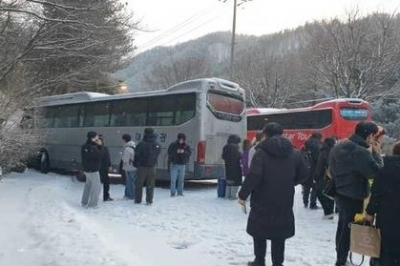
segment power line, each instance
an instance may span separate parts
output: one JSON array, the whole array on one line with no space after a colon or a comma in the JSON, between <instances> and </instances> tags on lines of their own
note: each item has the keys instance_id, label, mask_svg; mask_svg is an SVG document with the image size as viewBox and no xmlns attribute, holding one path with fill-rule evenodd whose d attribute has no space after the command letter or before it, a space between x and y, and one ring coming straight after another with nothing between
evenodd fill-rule
<instances>
[{"instance_id":1,"label":"power line","mask_svg":"<svg viewBox=\"0 0 400 266\"><path fill-rule=\"evenodd\" d=\"M216 16L206 21L200 25L199 25L180 35L171 40L165 42L161 44L158 45L161 46L162 46L177 40L184 36L185 36L210 23L218 18L220 16Z\"/></svg>"},{"instance_id":2,"label":"power line","mask_svg":"<svg viewBox=\"0 0 400 266\"><path fill-rule=\"evenodd\" d=\"M208 13L209 10L213 9L216 4L213 4L199 12L191 16L180 23L171 28L165 32L148 41L139 47L138 50L142 50L153 45L178 31L183 28L193 23Z\"/></svg>"}]
</instances>

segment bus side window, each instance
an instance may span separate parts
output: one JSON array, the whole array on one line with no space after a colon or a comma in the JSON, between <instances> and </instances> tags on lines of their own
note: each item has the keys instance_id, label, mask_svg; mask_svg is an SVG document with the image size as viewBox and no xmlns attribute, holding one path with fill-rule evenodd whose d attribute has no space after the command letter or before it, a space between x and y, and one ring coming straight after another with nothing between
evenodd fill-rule
<instances>
[{"instance_id":1,"label":"bus side window","mask_svg":"<svg viewBox=\"0 0 400 266\"><path fill-rule=\"evenodd\" d=\"M99 103L95 103L87 104L85 108L85 117L84 126L87 127L108 127L110 123L110 106L108 103L104 102L97 102Z\"/></svg>"}]
</instances>

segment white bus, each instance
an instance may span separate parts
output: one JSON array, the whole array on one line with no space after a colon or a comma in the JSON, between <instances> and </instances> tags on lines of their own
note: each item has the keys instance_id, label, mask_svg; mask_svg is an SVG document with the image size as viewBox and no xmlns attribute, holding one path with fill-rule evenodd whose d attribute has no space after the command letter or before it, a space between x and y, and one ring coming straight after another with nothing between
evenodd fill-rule
<instances>
[{"instance_id":1,"label":"white bus","mask_svg":"<svg viewBox=\"0 0 400 266\"><path fill-rule=\"evenodd\" d=\"M85 142L87 132L93 130L103 135L110 152L114 173L116 173L119 165L123 143L120 137L126 133L131 134L133 139L137 143L142 139L144 128L149 127L154 128L162 148L157 167L158 179L169 179L167 150L170 143L176 140L178 132L186 134L188 143L192 150L192 155L187 170L186 179L211 179L220 177L223 173L223 163L221 157L222 149L230 134L236 134L242 137L246 136L245 102L244 103L245 92L238 84L218 78L207 78L188 81L173 86L165 90L113 95L85 92L81 92L40 98L38 106L40 113L37 123L44 138L44 146L41 150L40 170L45 173L51 168L71 170L81 170L80 146Z\"/></svg>"}]
</instances>

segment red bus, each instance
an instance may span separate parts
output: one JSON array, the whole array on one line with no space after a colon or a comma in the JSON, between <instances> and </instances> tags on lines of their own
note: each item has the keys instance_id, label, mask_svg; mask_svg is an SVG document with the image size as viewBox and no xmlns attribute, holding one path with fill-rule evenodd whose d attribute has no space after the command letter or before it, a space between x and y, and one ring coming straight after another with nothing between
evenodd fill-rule
<instances>
[{"instance_id":1,"label":"red bus","mask_svg":"<svg viewBox=\"0 0 400 266\"><path fill-rule=\"evenodd\" d=\"M335 136L340 139L349 137L354 132L354 128L357 123L361 121L371 121L372 117L369 103L360 99L335 99L319 103L311 107L291 109L280 109L252 108L247 110L247 138L253 140L257 132L261 131L264 126L267 122L276 122L283 126L284 130L284 135L291 140L295 147L300 148L313 132L318 131L325 137Z\"/></svg>"}]
</instances>

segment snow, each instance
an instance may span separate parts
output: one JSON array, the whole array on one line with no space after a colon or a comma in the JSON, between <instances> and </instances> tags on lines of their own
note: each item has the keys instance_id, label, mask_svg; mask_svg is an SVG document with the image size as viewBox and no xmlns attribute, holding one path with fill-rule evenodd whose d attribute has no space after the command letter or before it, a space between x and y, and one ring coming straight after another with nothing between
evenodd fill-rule
<instances>
[{"instance_id":1,"label":"snow","mask_svg":"<svg viewBox=\"0 0 400 266\"><path fill-rule=\"evenodd\" d=\"M215 266L244 265L253 258L252 238L245 232L247 218L236 202L217 198L215 186L205 185L188 186L184 197L171 198L168 188L156 188L153 206L134 205L132 201L122 200L124 187L120 185L111 185L111 195L115 200L111 202L101 203L97 209L84 209L79 205L83 184L70 177L53 174L43 175L30 170L23 174L11 174L0 182L0 266L65 266L69 265L100 266L171 266ZM335 261L334 239L337 220L322 220L322 210L313 211L302 208L301 191L299 187L296 191L295 211L296 221L296 236L286 242L286 266L333 265ZM266 262L270 261L269 251Z\"/></svg>"}]
</instances>

